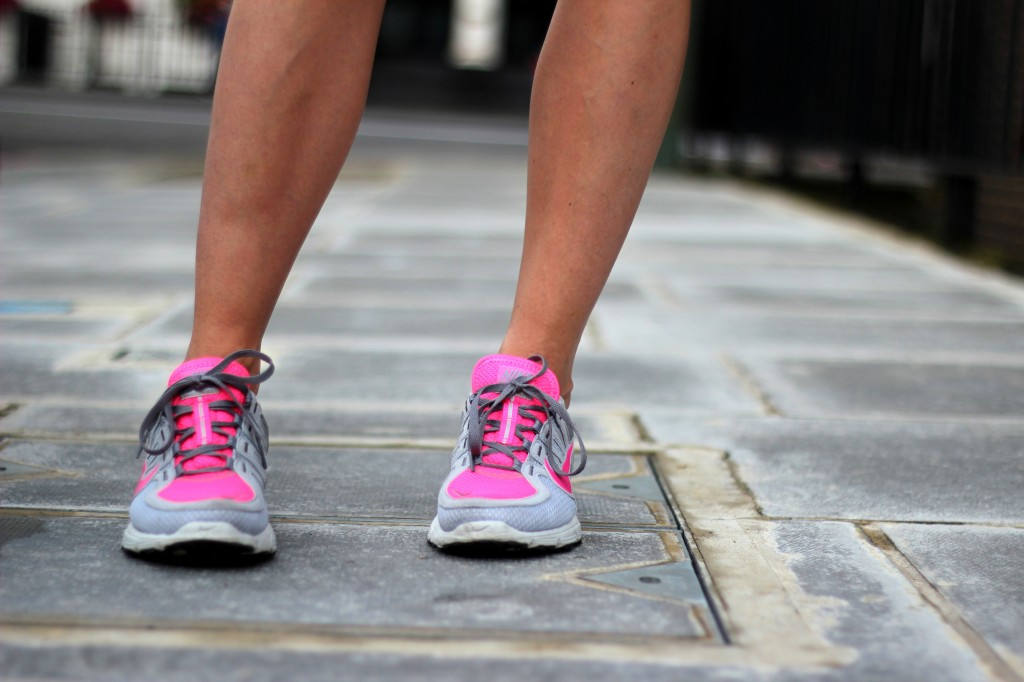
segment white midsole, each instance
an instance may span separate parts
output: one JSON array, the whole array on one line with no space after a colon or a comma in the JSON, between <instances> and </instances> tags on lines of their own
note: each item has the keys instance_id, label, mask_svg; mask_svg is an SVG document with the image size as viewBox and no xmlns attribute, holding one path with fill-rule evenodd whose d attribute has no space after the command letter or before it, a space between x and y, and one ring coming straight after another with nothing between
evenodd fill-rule
<instances>
[{"instance_id":1,"label":"white midsole","mask_svg":"<svg viewBox=\"0 0 1024 682\"><path fill-rule=\"evenodd\" d=\"M172 534L157 534L140 532L131 524L125 529L122 540L122 547L131 552L160 551L181 543L203 541L230 544L247 548L255 553L272 553L276 551L276 538L272 527L268 524L264 530L255 535L244 533L228 522L204 521L194 521L185 524Z\"/></svg>"},{"instance_id":2,"label":"white midsole","mask_svg":"<svg viewBox=\"0 0 1024 682\"><path fill-rule=\"evenodd\" d=\"M443 530L435 516L428 532L428 541L438 547L479 542L512 543L529 547L561 547L578 542L581 538L581 529L577 517L562 527L541 531L520 531L501 521L478 521L464 522L450 531Z\"/></svg>"}]
</instances>

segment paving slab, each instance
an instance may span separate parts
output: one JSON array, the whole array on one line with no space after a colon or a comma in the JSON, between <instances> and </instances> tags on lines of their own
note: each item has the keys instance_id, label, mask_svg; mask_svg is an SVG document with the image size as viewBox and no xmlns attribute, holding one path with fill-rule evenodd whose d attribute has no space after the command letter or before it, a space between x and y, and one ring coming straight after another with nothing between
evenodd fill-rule
<instances>
[{"instance_id":1,"label":"paving slab","mask_svg":"<svg viewBox=\"0 0 1024 682\"><path fill-rule=\"evenodd\" d=\"M1024 443L1024 425L895 421L778 419L691 419L675 414L650 411L643 416L644 425L657 441L704 446L725 451L736 465L738 478L749 488L763 512L769 516L923 521L1024 522L1024 464L1020 458Z\"/></svg>"},{"instance_id":2,"label":"paving slab","mask_svg":"<svg viewBox=\"0 0 1024 682\"><path fill-rule=\"evenodd\" d=\"M1024 581L1021 576L1024 568L1024 528L1007 528L961 525L883 524L882 528L896 546L921 571L925 578L955 605L970 625L984 637L1020 674L1024 674Z\"/></svg>"},{"instance_id":3,"label":"paving slab","mask_svg":"<svg viewBox=\"0 0 1024 682\"><path fill-rule=\"evenodd\" d=\"M0 314L0 338L12 340L42 338L51 340L56 339L81 339L90 342L113 340L129 329L135 322L132 316L83 318L70 316L28 315L16 315ZM9 300L8 305L18 303Z\"/></svg>"},{"instance_id":4,"label":"paving slab","mask_svg":"<svg viewBox=\"0 0 1024 682\"><path fill-rule=\"evenodd\" d=\"M123 267L98 270L58 268L47 270L5 268L0 275L0 288L4 293L5 298L48 297L66 298L71 295L77 298L87 294L111 294L115 295L131 292L144 295L148 292L173 293L192 292L194 279L191 269L183 269L179 271L163 271L150 269L134 270Z\"/></svg>"},{"instance_id":5,"label":"paving slab","mask_svg":"<svg viewBox=\"0 0 1024 682\"><path fill-rule=\"evenodd\" d=\"M272 385L267 386L264 394L280 400L307 400L325 398L340 400L438 401L447 405L457 396L467 395L469 374L480 354L447 352L418 353L405 351L371 352L313 348L299 350L285 347L275 357L279 367ZM590 353L576 358L573 403L582 406L613 406L632 411L645 404L672 404L692 410L756 413L760 408L716 357L639 358L634 356Z\"/></svg>"},{"instance_id":6,"label":"paving slab","mask_svg":"<svg viewBox=\"0 0 1024 682\"><path fill-rule=\"evenodd\" d=\"M835 267L892 267L895 263L890 259L861 245L849 243L793 243L768 240L758 241L750 239L729 242L722 239L702 241L698 239L683 241L651 238L644 240L627 240L622 250L621 259L625 265L634 260L658 269L671 267L675 271L695 266L702 267L709 265L749 266L754 265L816 266L829 265Z\"/></svg>"},{"instance_id":7,"label":"paving slab","mask_svg":"<svg viewBox=\"0 0 1024 682\"><path fill-rule=\"evenodd\" d=\"M720 309L670 310L653 306L638 307L614 302L601 302L595 312L605 347L616 352L678 353L711 347L726 351L749 351L799 357L803 354L856 352L863 355L933 353L972 355L983 353L1012 356L1024 352L1024 320L935 320L866 315L804 314L724 311Z\"/></svg>"},{"instance_id":8,"label":"paving slab","mask_svg":"<svg viewBox=\"0 0 1024 682\"><path fill-rule=\"evenodd\" d=\"M940 352L969 354L978 352L1013 355L1024 351L1024 321L961 321L894 319L873 319L868 316L833 317L788 315L721 315L714 319L713 326L725 346L744 348L768 347L773 348L846 349L869 352L936 353Z\"/></svg>"},{"instance_id":9,"label":"paving slab","mask_svg":"<svg viewBox=\"0 0 1024 682\"><path fill-rule=\"evenodd\" d=\"M755 265L736 267L728 265L705 264L683 267L665 278L669 287L679 287L683 291L694 286L740 286L801 291L865 290L870 291L899 289L910 290L930 290L936 288L950 288L950 280L916 267L894 265L873 267L846 267L802 265Z\"/></svg>"},{"instance_id":10,"label":"paving slab","mask_svg":"<svg viewBox=\"0 0 1024 682\"><path fill-rule=\"evenodd\" d=\"M267 493L268 504L274 516L346 519L387 519L428 523L435 515L437 489L449 471L449 452L440 450L351 449L272 446ZM0 473L0 497L8 507L86 511L125 511L141 467L135 459L136 445L119 443L15 441L0 450L0 465L8 468ZM581 523L606 526L675 528L675 521L644 456L593 455L584 474L576 479ZM645 495L644 490L658 493Z\"/></svg>"},{"instance_id":11,"label":"paving slab","mask_svg":"<svg viewBox=\"0 0 1024 682\"><path fill-rule=\"evenodd\" d=\"M942 619L905 581L901 574L868 544L853 525L839 523L786 522L773 525L773 536L778 550L785 559L793 580L805 594L820 599L818 609L809 617L824 630L829 641L856 651L854 660L847 665L809 675L814 680L919 680L959 682L990 679L980 661L968 647L958 640ZM778 672L775 678L782 680L804 680L809 676L796 669Z\"/></svg>"},{"instance_id":12,"label":"paving slab","mask_svg":"<svg viewBox=\"0 0 1024 682\"><path fill-rule=\"evenodd\" d=\"M64 342L35 341L19 343L0 339L0 354L4 359L3 380L0 384L0 397L15 398L52 396L63 399L96 399L98 388L102 387L104 395L116 400L137 400L152 401L154 396L158 396L166 385L167 371L149 368L127 367L122 370L110 368L108 364L97 367L96 358L107 358L112 351L109 347L70 341Z\"/></svg>"},{"instance_id":13,"label":"paving slab","mask_svg":"<svg viewBox=\"0 0 1024 682\"><path fill-rule=\"evenodd\" d=\"M959 319L970 316L1003 319L1016 319L1024 315L1024 307L1014 301L984 291L950 287L925 290L862 290L834 289L798 290L773 287L733 285L709 286L702 283L688 287L675 286L674 291L679 302L684 308L739 308L755 311L820 311L835 314L842 312L854 314L897 314L912 318L929 317L951 319Z\"/></svg>"},{"instance_id":14,"label":"paving slab","mask_svg":"<svg viewBox=\"0 0 1024 682\"><path fill-rule=\"evenodd\" d=\"M269 338L314 336L319 337L342 336L359 336L377 338L407 337L441 339L476 340L482 348L498 345L508 323L508 310L445 310L414 308L410 307L398 308L328 305L296 305L282 304L275 310L267 332ZM187 341L192 325L192 309L188 308L146 327L133 336L134 339L182 337Z\"/></svg>"},{"instance_id":15,"label":"paving slab","mask_svg":"<svg viewBox=\"0 0 1024 682\"><path fill-rule=\"evenodd\" d=\"M123 519L2 517L3 550L0 554L0 611L3 621L72 622L88 619L126 624L224 623L329 625L341 628L399 628L438 633L449 631L572 632L578 637L618 635L711 638L694 610L703 605L659 598L628 590L608 590L576 578L580 572L615 571L622 564L648 563L654 565L673 561L659 533L586 533L582 544L573 551L531 558L481 559L445 555L427 546L423 527L296 523L278 524L279 555L270 562L229 571L214 568L189 570L132 559L117 550L124 523ZM52 585L61 585L59 597L52 592ZM45 575L38 572L42 561L48 567Z\"/></svg>"},{"instance_id":16,"label":"paving slab","mask_svg":"<svg viewBox=\"0 0 1024 682\"><path fill-rule=\"evenodd\" d=\"M494 309L494 301L510 301L515 292L515 272L509 272L504 278L492 272L490 277L448 276L400 276L328 275L311 277L292 298L305 297L316 299L339 294L348 295L353 291L370 297L388 295L410 302L425 301L429 302L439 299L462 302L471 311ZM640 296L635 286L627 282L609 282L609 286L602 292L602 297L611 300L636 300ZM507 322L508 310L504 308L505 317Z\"/></svg>"},{"instance_id":17,"label":"paving slab","mask_svg":"<svg viewBox=\"0 0 1024 682\"><path fill-rule=\"evenodd\" d=\"M747 353L740 356L758 384L782 413L789 416L920 417L1001 417L1018 418L1024 411L1024 365L980 362L935 362L874 360L806 360L798 358L763 358Z\"/></svg>"},{"instance_id":18,"label":"paving slab","mask_svg":"<svg viewBox=\"0 0 1024 682\"><path fill-rule=\"evenodd\" d=\"M382 253L392 257L412 257L425 254L432 257L442 256L496 258L510 259L517 265L522 247L522 235L510 236L480 235L471 232L458 235L417 231L404 231L399 230L386 233L363 231L355 234L345 242L345 250L357 252L362 251Z\"/></svg>"},{"instance_id":19,"label":"paving slab","mask_svg":"<svg viewBox=\"0 0 1024 682\"><path fill-rule=\"evenodd\" d=\"M313 252L301 254L296 263L299 272L306 271L322 276L361 277L376 277L389 274L407 276L411 273L430 278L450 277L453 272L475 279L516 279L519 265L518 249L505 255L494 254L493 250L482 254L439 251L434 253L427 244L416 250L415 245L393 251L375 249L371 246L356 248L344 243L341 251ZM347 288L355 293L366 293L354 287Z\"/></svg>"}]
</instances>

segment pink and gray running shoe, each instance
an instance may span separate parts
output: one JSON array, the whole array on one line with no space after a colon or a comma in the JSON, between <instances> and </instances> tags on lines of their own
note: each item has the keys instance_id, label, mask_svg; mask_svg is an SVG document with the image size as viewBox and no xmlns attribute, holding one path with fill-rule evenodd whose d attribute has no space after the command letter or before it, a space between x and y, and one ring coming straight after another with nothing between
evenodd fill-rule
<instances>
[{"instance_id":1,"label":"pink and gray running shoe","mask_svg":"<svg viewBox=\"0 0 1024 682\"><path fill-rule=\"evenodd\" d=\"M130 509L130 522L123 535L122 548L131 552L188 551L191 547L252 554L274 553L276 542L263 493L268 451L268 428L251 386L267 380L275 369L269 357L255 350L240 350L224 358L209 357L187 361L172 372L166 390L146 416L141 426L139 456L145 456L142 473ZM247 357L262 360L269 368L254 377L237 360Z\"/></svg>"},{"instance_id":2,"label":"pink and gray running shoe","mask_svg":"<svg viewBox=\"0 0 1024 682\"><path fill-rule=\"evenodd\" d=\"M506 355L492 355L482 358L473 369L472 392L466 404L462 430L452 454L451 471L439 491L437 515L429 528L428 541L441 549L476 544L507 545L522 548L558 548L578 543L582 536L569 477L578 474L586 464L586 450L560 398L558 380L540 355L527 359ZM579 440L579 464L573 468L573 440Z\"/></svg>"}]
</instances>

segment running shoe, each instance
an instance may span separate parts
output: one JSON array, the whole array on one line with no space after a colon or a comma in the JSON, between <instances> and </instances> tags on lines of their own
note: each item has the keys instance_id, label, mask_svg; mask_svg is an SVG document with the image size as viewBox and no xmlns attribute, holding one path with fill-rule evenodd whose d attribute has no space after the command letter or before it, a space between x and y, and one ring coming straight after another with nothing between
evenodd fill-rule
<instances>
[{"instance_id":1,"label":"running shoe","mask_svg":"<svg viewBox=\"0 0 1024 682\"><path fill-rule=\"evenodd\" d=\"M437 514L429 529L428 542L440 548L479 544L509 545L520 548L559 548L580 542L581 532L569 477L578 474L586 464L586 450L560 398L558 380L540 355L527 358L505 355L489 355L477 362L472 375L472 392L465 407L461 433L451 456L451 471L439 491ZM573 442L579 440L579 461L574 468Z\"/></svg>"},{"instance_id":2,"label":"running shoe","mask_svg":"<svg viewBox=\"0 0 1024 682\"><path fill-rule=\"evenodd\" d=\"M142 421L138 457L145 459L130 510L130 522L123 535L122 548L133 553L175 551L196 549L255 554L273 553L276 549L275 535L270 525L263 490L268 464L268 428L251 386L264 382L275 370L269 357L255 350L239 350L224 358L206 357L186 361L172 372L166 390ZM266 371L252 377L238 359L255 358L268 364Z\"/></svg>"}]
</instances>

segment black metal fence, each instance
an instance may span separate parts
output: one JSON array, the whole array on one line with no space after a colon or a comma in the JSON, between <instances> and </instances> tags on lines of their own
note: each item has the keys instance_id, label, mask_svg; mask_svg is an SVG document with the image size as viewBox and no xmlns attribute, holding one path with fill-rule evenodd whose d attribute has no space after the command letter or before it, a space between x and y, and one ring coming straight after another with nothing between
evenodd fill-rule
<instances>
[{"instance_id":1,"label":"black metal fence","mask_svg":"<svg viewBox=\"0 0 1024 682\"><path fill-rule=\"evenodd\" d=\"M707 0L695 6L694 44L690 54L694 93L689 123L693 130L765 138L790 146L830 146L854 157L869 152L921 157L952 172L1024 171L1024 0Z\"/></svg>"},{"instance_id":2,"label":"black metal fence","mask_svg":"<svg viewBox=\"0 0 1024 682\"><path fill-rule=\"evenodd\" d=\"M798 159L810 149L832 153L848 183L863 183L865 165L878 158L908 160L931 176L939 207L920 220L925 231L949 246L995 254L995 260L1024 269L1024 0L694 0L693 32L684 89L686 103L681 130L693 156L707 156L707 139L718 140L719 155L742 169L741 150L751 140L776 152L776 170L790 176Z\"/></svg>"}]
</instances>

